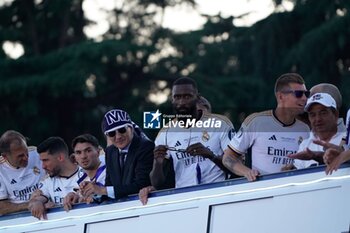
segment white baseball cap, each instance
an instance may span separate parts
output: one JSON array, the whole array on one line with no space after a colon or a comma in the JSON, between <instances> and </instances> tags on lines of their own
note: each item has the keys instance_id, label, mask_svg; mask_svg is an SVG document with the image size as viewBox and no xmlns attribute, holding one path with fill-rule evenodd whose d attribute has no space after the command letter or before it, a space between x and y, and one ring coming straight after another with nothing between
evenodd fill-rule
<instances>
[{"instance_id":1,"label":"white baseball cap","mask_svg":"<svg viewBox=\"0 0 350 233\"><path fill-rule=\"evenodd\" d=\"M333 97L330 95L326 93L317 93L313 95L312 95L307 101L306 105L304 109L307 113L312 104L317 103L322 105L326 107L331 107L335 109L337 109L337 106L335 101Z\"/></svg>"}]
</instances>

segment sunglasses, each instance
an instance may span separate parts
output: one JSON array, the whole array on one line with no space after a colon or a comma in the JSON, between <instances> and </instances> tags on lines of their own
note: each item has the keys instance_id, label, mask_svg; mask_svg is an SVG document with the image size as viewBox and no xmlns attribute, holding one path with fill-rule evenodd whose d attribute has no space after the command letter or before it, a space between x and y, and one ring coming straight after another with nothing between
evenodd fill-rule
<instances>
[{"instance_id":1,"label":"sunglasses","mask_svg":"<svg viewBox=\"0 0 350 233\"><path fill-rule=\"evenodd\" d=\"M166 132L165 137L165 144L167 148L168 151L174 151L179 152L186 153L187 149L181 149L174 147L167 146L169 145L168 142L168 134L169 128ZM189 147L191 144L191 139L192 129L190 128L188 143L187 147Z\"/></svg>"},{"instance_id":2,"label":"sunglasses","mask_svg":"<svg viewBox=\"0 0 350 233\"><path fill-rule=\"evenodd\" d=\"M106 135L110 137L114 137L115 136L117 131L118 131L118 133L122 134L126 133L127 129L126 127L122 127L124 128L120 128L116 130L106 133Z\"/></svg>"},{"instance_id":3,"label":"sunglasses","mask_svg":"<svg viewBox=\"0 0 350 233\"><path fill-rule=\"evenodd\" d=\"M295 94L293 95L297 98L302 98L303 95L305 95L308 99L310 95L310 91L300 90L289 90L287 91L282 91L282 93L290 93Z\"/></svg>"}]
</instances>

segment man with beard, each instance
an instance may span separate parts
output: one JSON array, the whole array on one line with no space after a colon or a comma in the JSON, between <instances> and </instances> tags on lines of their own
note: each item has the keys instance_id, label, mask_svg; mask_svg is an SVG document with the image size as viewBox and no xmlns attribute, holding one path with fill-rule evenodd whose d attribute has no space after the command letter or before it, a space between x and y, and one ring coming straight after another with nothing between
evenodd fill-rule
<instances>
[{"instance_id":1,"label":"man with beard","mask_svg":"<svg viewBox=\"0 0 350 233\"><path fill-rule=\"evenodd\" d=\"M85 201L89 203L89 202L93 201L93 198L97 200L98 196L93 196L83 199L79 193L84 193L90 190L93 192L97 192L96 189L104 188L103 187L105 183L106 173L105 156L100 156L100 148L98 140L93 135L89 134L83 134L74 138L72 142L72 148L74 152L74 156L75 160L81 168L81 172L82 174L78 181L80 188L80 192L70 192L64 199L64 207L67 211L72 208L72 204Z\"/></svg>"},{"instance_id":2,"label":"man with beard","mask_svg":"<svg viewBox=\"0 0 350 233\"><path fill-rule=\"evenodd\" d=\"M287 157L287 155L295 153L298 149L300 143L309 136L309 127L304 123L295 118L304 111L304 107L309 96L310 92L306 90L303 78L299 75L295 73L287 73L279 77L276 81L274 91L277 102L277 106L274 110L270 110L252 114L245 119L239 131L231 141L225 151L223 162L226 167L232 172L238 175L246 177L250 181L254 181L259 174L267 174L281 171L283 166L293 163L293 159ZM251 154L252 168L245 166L241 161L240 157L248 152L248 148L252 150Z\"/></svg>"},{"instance_id":3,"label":"man with beard","mask_svg":"<svg viewBox=\"0 0 350 233\"><path fill-rule=\"evenodd\" d=\"M232 123L225 117L220 115L202 112L197 110L197 104L199 96L196 83L193 79L186 77L178 78L173 84L172 91L172 104L176 115L174 119L161 129L155 141L156 147L154 151L154 159L153 168L150 175L152 184L156 189L169 188L174 187L174 181L176 188L221 181L225 180L225 169L221 161L223 152L230 140L233 129Z\"/></svg>"},{"instance_id":4,"label":"man with beard","mask_svg":"<svg viewBox=\"0 0 350 233\"><path fill-rule=\"evenodd\" d=\"M211 105L210 103L205 97L198 95L198 97L196 107L199 115L206 113L211 113L212 111ZM139 194L139 198L143 205L147 204L148 200L148 196L150 192L155 191L155 188L152 186L148 186L140 190ZM170 176L166 179L168 183L161 185L163 186L158 187L158 189L171 188L175 187L175 180L173 172L172 172ZM226 172L230 172L224 168L220 159L216 161L220 167L222 167ZM173 170L173 167L169 169Z\"/></svg>"},{"instance_id":5,"label":"man with beard","mask_svg":"<svg viewBox=\"0 0 350 233\"><path fill-rule=\"evenodd\" d=\"M40 155L40 159L42 162L42 166L49 176L42 182L42 186L40 189L40 193L36 195L31 199L28 207L34 217L41 219L47 219L45 205L48 201L52 201L57 206L63 204L64 197L70 192L79 187L77 182L80 178L79 167L71 161L67 145L61 137L50 137L41 143L37 148L37 150Z\"/></svg>"}]
</instances>

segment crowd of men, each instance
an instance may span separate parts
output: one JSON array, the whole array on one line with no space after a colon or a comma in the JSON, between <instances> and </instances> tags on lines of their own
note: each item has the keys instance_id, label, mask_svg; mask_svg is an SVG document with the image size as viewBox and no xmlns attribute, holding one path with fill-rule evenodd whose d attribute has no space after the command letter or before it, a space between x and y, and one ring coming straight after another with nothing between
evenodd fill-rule
<instances>
[{"instance_id":1,"label":"crowd of men","mask_svg":"<svg viewBox=\"0 0 350 233\"><path fill-rule=\"evenodd\" d=\"M28 147L26 139L21 133L10 129L0 136L0 215L29 210L37 219L47 219L47 209L61 205L68 211L77 203L102 202L106 200L118 200L132 194L139 194L140 202L147 204L149 193L156 190L185 187L208 183L218 182L242 176L251 181L255 181L259 175L274 173L292 169L300 169L326 164L326 174L332 174L343 163L350 160L349 139L350 109L346 118L347 127L339 115L342 99L338 88L331 84L323 83L308 90L302 77L295 73L288 73L280 76L276 81L274 91L277 103L274 109L251 114L246 118L237 133L228 117L212 113L210 103L200 95L195 81L187 77L178 78L173 84L171 98L175 117L160 130L154 142L147 137L140 127L134 123L128 113L120 109L113 109L105 113L102 122L102 129L107 141L107 146L104 150L94 135L84 134L75 137L71 144L72 155L64 139L57 137L51 137L46 139L36 147ZM249 155L251 164L246 163Z\"/></svg>"}]
</instances>

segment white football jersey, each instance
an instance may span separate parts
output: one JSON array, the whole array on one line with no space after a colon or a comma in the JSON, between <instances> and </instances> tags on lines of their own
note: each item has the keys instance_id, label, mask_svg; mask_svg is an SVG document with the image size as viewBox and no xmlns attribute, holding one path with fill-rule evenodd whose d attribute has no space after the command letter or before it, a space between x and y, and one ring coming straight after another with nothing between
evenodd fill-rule
<instances>
[{"instance_id":1,"label":"white football jersey","mask_svg":"<svg viewBox=\"0 0 350 233\"><path fill-rule=\"evenodd\" d=\"M313 140L320 139L312 133L310 137L302 142L299 148L298 152L300 152L306 150L306 148L310 149L312 151L320 151L324 152L323 146L318 145L314 143L313 144ZM319 165L319 163L317 161L313 160L303 160L295 159L294 162L294 166L298 169L310 167L312 165ZM341 145L342 140L344 136L345 132L337 132L331 139L329 142L336 145Z\"/></svg>"},{"instance_id":2,"label":"white football jersey","mask_svg":"<svg viewBox=\"0 0 350 233\"><path fill-rule=\"evenodd\" d=\"M234 133L233 125L227 118L221 115L213 114L204 114L195 126L193 127L186 128L175 125L178 120L173 120L172 124L162 128L155 141L156 146L161 145L165 145L170 148L184 150L189 146L196 143L201 143L212 151L215 155L219 156L223 155L223 151L227 146ZM225 175L223 171L210 160L198 155L196 156L192 156L185 152L180 151L168 150L168 156L172 158L175 172L176 188L206 183L221 181L225 180Z\"/></svg>"},{"instance_id":3,"label":"white football jersey","mask_svg":"<svg viewBox=\"0 0 350 233\"><path fill-rule=\"evenodd\" d=\"M32 192L39 188L40 188L40 180L45 176L45 172L42 168L42 165L40 160L39 155L34 147L32 148L28 148L29 157L28 155L28 165L24 168L16 168L12 166L2 157L0 157L0 200L7 199L14 203L21 203L29 201L31 196Z\"/></svg>"},{"instance_id":4,"label":"white football jersey","mask_svg":"<svg viewBox=\"0 0 350 233\"><path fill-rule=\"evenodd\" d=\"M80 168L78 168L75 173L74 173L69 177L61 177L57 176L53 177L47 177L42 181L42 185L41 190L44 196L46 196L46 197L57 205L63 204L63 200L66 195L70 192L71 192L75 191L72 189L76 188L78 189L79 187L77 182L82 175Z\"/></svg>"},{"instance_id":5,"label":"white football jersey","mask_svg":"<svg viewBox=\"0 0 350 233\"><path fill-rule=\"evenodd\" d=\"M239 131L231 141L229 145L231 149L239 154L246 154L251 147L252 163L252 169L258 170L261 175L266 174L280 172L284 165L293 163L293 160L287 157L288 154L296 153L302 141L309 137L310 128L306 124L298 120L297 120L291 125L285 125L276 118L272 110L264 111L263 112L255 113L247 117L243 123Z\"/></svg>"}]
</instances>

